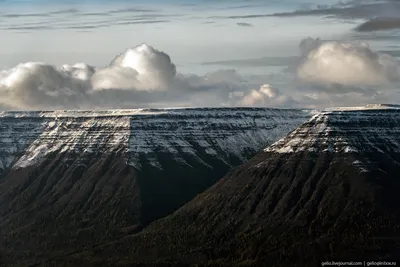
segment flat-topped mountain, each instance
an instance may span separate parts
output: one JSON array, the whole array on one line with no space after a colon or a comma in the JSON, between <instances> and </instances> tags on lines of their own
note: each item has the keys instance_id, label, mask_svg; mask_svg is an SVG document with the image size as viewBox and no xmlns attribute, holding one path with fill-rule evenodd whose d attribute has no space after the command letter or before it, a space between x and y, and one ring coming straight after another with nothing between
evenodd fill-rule
<instances>
[{"instance_id":1,"label":"flat-topped mountain","mask_svg":"<svg viewBox=\"0 0 400 267\"><path fill-rule=\"evenodd\" d=\"M94 264L127 266L131 264L166 264L192 266L298 266L320 266L322 261L391 261L400 258L400 109L382 107L326 111L316 115L283 138L270 146L246 163L234 169L210 188L172 214L153 223L141 232L87 251L56 259L47 263L63 265L71 264L78 265Z\"/></svg>"},{"instance_id":2,"label":"flat-topped mountain","mask_svg":"<svg viewBox=\"0 0 400 267\"><path fill-rule=\"evenodd\" d=\"M282 153L309 152L333 152L350 153L367 152L396 153L400 153L400 144L397 137L400 136L400 127L398 119L400 111L400 106L397 108L353 110L349 109L348 110L326 111L315 115L308 121L277 142L265 149L265 151Z\"/></svg>"},{"instance_id":3,"label":"flat-topped mountain","mask_svg":"<svg viewBox=\"0 0 400 267\"><path fill-rule=\"evenodd\" d=\"M115 238L139 231L149 223L172 212L212 185L232 168L243 163L266 146L274 142L311 117L311 110L251 108L203 108L199 109L164 109L89 111L58 111L4 112L0 114L0 240L0 252L7 265L22 265L84 249Z\"/></svg>"}]
</instances>

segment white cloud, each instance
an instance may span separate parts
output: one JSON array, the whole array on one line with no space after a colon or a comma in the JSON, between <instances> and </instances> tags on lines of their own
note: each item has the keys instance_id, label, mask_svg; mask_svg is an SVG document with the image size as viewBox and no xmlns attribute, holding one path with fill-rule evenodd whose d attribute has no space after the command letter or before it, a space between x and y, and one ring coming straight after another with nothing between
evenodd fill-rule
<instances>
[{"instance_id":1,"label":"white cloud","mask_svg":"<svg viewBox=\"0 0 400 267\"><path fill-rule=\"evenodd\" d=\"M118 73L120 73L124 76L128 75L133 77L136 76L135 79L126 82L121 82L116 79L112 84L114 88L134 88L140 90L166 90L176 74L176 67L171 61L170 57L165 53L157 50L150 46L145 44L142 44L133 49L128 49L123 53L115 58L110 65L110 67L103 69L101 74L106 76L108 79L112 76L118 77ZM93 85L95 89L104 89L101 83ZM102 79L101 75L97 79Z\"/></svg>"},{"instance_id":2,"label":"white cloud","mask_svg":"<svg viewBox=\"0 0 400 267\"><path fill-rule=\"evenodd\" d=\"M288 107L319 107L339 105L358 105L363 103L396 101L400 96L396 90L400 75L400 63L391 56L372 51L367 44L353 44L334 42L323 42L318 39L307 38L300 43L301 58L289 66L288 71L274 74L243 76L233 69L213 71L202 76L177 73L174 64L168 55L146 44L131 48L119 55L107 66L98 68L82 63L58 67L38 62L31 62L20 64L9 70L0 71L0 109L32 109L125 108L175 106L253 106Z\"/></svg>"},{"instance_id":3,"label":"white cloud","mask_svg":"<svg viewBox=\"0 0 400 267\"><path fill-rule=\"evenodd\" d=\"M243 98L243 104L246 105L252 106L258 104L264 104L265 100L264 99L264 95L260 92L257 90L252 90L250 93Z\"/></svg>"},{"instance_id":4,"label":"white cloud","mask_svg":"<svg viewBox=\"0 0 400 267\"><path fill-rule=\"evenodd\" d=\"M86 101L96 92L109 89L122 89L134 91L166 91L175 78L176 69L169 56L145 44L127 50L115 58L108 67L98 68L82 63L71 65L63 65L59 68L45 63L37 62L22 63L9 70L0 71L0 103L16 108L26 109L33 108L73 108L87 105Z\"/></svg>"},{"instance_id":5,"label":"white cloud","mask_svg":"<svg viewBox=\"0 0 400 267\"><path fill-rule=\"evenodd\" d=\"M139 88L143 89L143 87L138 79L139 74L136 70L131 68L115 67L106 67L108 68L99 69L91 78L91 82L94 90L117 89L139 89Z\"/></svg>"},{"instance_id":6,"label":"white cloud","mask_svg":"<svg viewBox=\"0 0 400 267\"><path fill-rule=\"evenodd\" d=\"M10 106L14 106L20 108L26 108L44 105L50 103L56 106L62 106L64 102L72 100L79 95L85 94L90 88L90 82L84 79L80 79L82 75L81 71L71 67L68 72L63 69L58 69L53 66L44 63L32 62L20 64L11 70L0 71L0 95L1 103Z\"/></svg>"},{"instance_id":7,"label":"white cloud","mask_svg":"<svg viewBox=\"0 0 400 267\"><path fill-rule=\"evenodd\" d=\"M91 78L92 85L94 90L115 89L128 89L144 91L162 91L167 89L176 75L176 68L168 55L163 52L159 51L148 45L142 44L132 49L128 49L113 60L109 66L98 70Z\"/></svg>"},{"instance_id":8,"label":"white cloud","mask_svg":"<svg viewBox=\"0 0 400 267\"><path fill-rule=\"evenodd\" d=\"M308 38L301 47L304 54L304 59L297 69L297 75L302 81L319 85L330 85L334 84L348 86L370 86L383 85L398 82L400 77L400 62L396 59L388 55L372 51L366 43L357 44L334 42L329 42L321 43L317 40L314 42Z\"/></svg>"},{"instance_id":9,"label":"white cloud","mask_svg":"<svg viewBox=\"0 0 400 267\"><path fill-rule=\"evenodd\" d=\"M249 92L248 94L244 95L242 99L241 104L247 106L284 106L292 104L295 104L293 99L291 97L281 94L279 90L274 88L267 84L262 84L258 90L254 89Z\"/></svg>"},{"instance_id":10,"label":"white cloud","mask_svg":"<svg viewBox=\"0 0 400 267\"><path fill-rule=\"evenodd\" d=\"M267 96L268 96L269 99L276 98L279 94L279 90L275 89L273 89L270 85L266 84L265 84L261 86L259 90L261 93Z\"/></svg>"},{"instance_id":11,"label":"white cloud","mask_svg":"<svg viewBox=\"0 0 400 267\"><path fill-rule=\"evenodd\" d=\"M65 74L77 79L81 80L86 81L90 80L91 76L95 73L95 68L87 64L83 63L78 63L71 66L71 65L66 64L62 66L61 67L61 71L65 73Z\"/></svg>"}]
</instances>

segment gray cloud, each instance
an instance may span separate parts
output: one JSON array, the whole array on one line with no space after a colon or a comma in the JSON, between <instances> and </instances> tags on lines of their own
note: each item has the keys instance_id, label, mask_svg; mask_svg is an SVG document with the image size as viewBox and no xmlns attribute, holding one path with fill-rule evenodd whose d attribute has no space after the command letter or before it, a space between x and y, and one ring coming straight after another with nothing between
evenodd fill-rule
<instances>
[{"instance_id":1,"label":"gray cloud","mask_svg":"<svg viewBox=\"0 0 400 267\"><path fill-rule=\"evenodd\" d=\"M157 12L161 11L159 9L155 9L141 8L126 8L122 9L112 10L108 12L109 14L128 13L144 13Z\"/></svg>"},{"instance_id":2,"label":"gray cloud","mask_svg":"<svg viewBox=\"0 0 400 267\"><path fill-rule=\"evenodd\" d=\"M28 13L24 14L10 13L5 13L7 14L2 14L1 17L6 18L12 18L29 17L47 17L51 15L48 13Z\"/></svg>"},{"instance_id":3,"label":"gray cloud","mask_svg":"<svg viewBox=\"0 0 400 267\"><path fill-rule=\"evenodd\" d=\"M105 11L103 12L84 12L74 8L69 9L49 11L44 13L4 13L0 14L0 19L5 18L0 24L0 30L24 31L47 30L52 30L69 29L73 30L86 29L92 29L108 27L119 25L150 24L161 23L166 23L170 22L170 19L181 17L183 14L177 14L167 13L162 10L155 9L135 8L129 8ZM25 21L26 17L36 17L35 21Z\"/></svg>"},{"instance_id":4,"label":"gray cloud","mask_svg":"<svg viewBox=\"0 0 400 267\"><path fill-rule=\"evenodd\" d=\"M34 17L48 17L53 15L68 14L72 14L79 13L79 10L74 8L70 8L68 9L64 9L46 12L44 13L0 13L0 17L9 18L15 18Z\"/></svg>"},{"instance_id":5,"label":"gray cloud","mask_svg":"<svg viewBox=\"0 0 400 267\"><path fill-rule=\"evenodd\" d=\"M296 56L290 56L286 57L264 57L258 58L242 59L232 60L218 61L204 62L201 64L206 65L218 65L222 66L243 67L251 67L264 66L283 67L293 65L294 63L299 61L300 57Z\"/></svg>"},{"instance_id":6,"label":"gray cloud","mask_svg":"<svg viewBox=\"0 0 400 267\"><path fill-rule=\"evenodd\" d=\"M400 50L383 50L378 52L382 53L387 54L393 57L397 57L396 58L400 57Z\"/></svg>"},{"instance_id":7,"label":"gray cloud","mask_svg":"<svg viewBox=\"0 0 400 267\"><path fill-rule=\"evenodd\" d=\"M313 8L302 9L288 12L268 13L259 13L243 15L213 16L212 19L249 19L271 17L290 17L313 16L323 16L329 18L352 19L370 19L376 17L398 17L400 13L400 2L391 0L383 1L369 1L361 0L359 1L341 2L335 5L327 6L329 5L319 5Z\"/></svg>"},{"instance_id":8,"label":"gray cloud","mask_svg":"<svg viewBox=\"0 0 400 267\"><path fill-rule=\"evenodd\" d=\"M345 36L346 40L351 41L366 41L364 40L376 41L374 40L380 41L395 42L400 41L400 33L395 32L391 32L388 35L386 31L362 32L354 31L350 34Z\"/></svg>"},{"instance_id":9,"label":"gray cloud","mask_svg":"<svg viewBox=\"0 0 400 267\"><path fill-rule=\"evenodd\" d=\"M25 25L16 26L12 25L8 25L6 26L0 27L1 30L31 30L29 31L36 30L49 30L72 29L72 30L79 29L89 29L106 28L118 25L128 25L151 24L158 24L171 22L168 20L143 20L121 21L116 20L112 22L104 21L105 22L84 23L77 24L73 23L69 23L65 24L54 23L47 25L44 23L37 23L34 25L29 26L29 23L25 23Z\"/></svg>"},{"instance_id":10,"label":"gray cloud","mask_svg":"<svg viewBox=\"0 0 400 267\"><path fill-rule=\"evenodd\" d=\"M244 22L238 22L237 24L238 26L247 27L253 27L253 24Z\"/></svg>"},{"instance_id":11,"label":"gray cloud","mask_svg":"<svg viewBox=\"0 0 400 267\"><path fill-rule=\"evenodd\" d=\"M384 18L374 18L363 23L357 27L356 26L356 31L363 32L367 32L378 31L396 29L400 28L400 17L392 18L388 18L382 17Z\"/></svg>"},{"instance_id":12,"label":"gray cloud","mask_svg":"<svg viewBox=\"0 0 400 267\"><path fill-rule=\"evenodd\" d=\"M341 4L334 6L328 7L322 6L318 8L314 9L303 10L299 10L291 12L286 12L271 14L271 16L282 17L307 16L325 16L332 15L341 18L352 19L356 19L371 18L377 16L394 17L400 15L400 3L395 1L387 1L383 2L351 2L345 5Z\"/></svg>"},{"instance_id":13,"label":"gray cloud","mask_svg":"<svg viewBox=\"0 0 400 267\"><path fill-rule=\"evenodd\" d=\"M363 106L369 104L387 103L390 104L395 103L393 104L399 103L400 99L400 94L396 92L385 93L383 92L377 92L372 96L365 96L364 94L355 92L349 92L345 94L330 94L326 92L316 92L318 93L309 94L302 96L300 100L304 107L315 108L335 107L356 106Z\"/></svg>"},{"instance_id":14,"label":"gray cloud","mask_svg":"<svg viewBox=\"0 0 400 267\"><path fill-rule=\"evenodd\" d=\"M248 19L257 18L270 17L275 15L267 14L253 14L251 15L242 15L224 16L213 16L209 18L211 19Z\"/></svg>"}]
</instances>

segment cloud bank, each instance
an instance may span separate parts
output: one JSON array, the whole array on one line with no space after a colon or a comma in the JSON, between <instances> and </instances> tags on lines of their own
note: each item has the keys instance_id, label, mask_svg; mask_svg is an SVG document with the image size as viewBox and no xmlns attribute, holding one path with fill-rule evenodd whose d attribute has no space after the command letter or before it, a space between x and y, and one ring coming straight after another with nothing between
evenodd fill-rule
<instances>
[{"instance_id":1,"label":"cloud bank","mask_svg":"<svg viewBox=\"0 0 400 267\"><path fill-rule=\"evenodd\" d=\"M107 66L97 67L82 63L57 67L52 65L40 62L22 63L11 69L0 71L0 109L88 109L193 106L258 106L281 107L318 107L367 104L372 103L400 101L400 62L390 55L374 51L365 43L326 42L319 39L307 38L299 43L299 56L286 61L286 70L266 75L251 75L243 76L233 69L218 70L201 76L178 73L175 65L167 54L146 44L130 48L115 57ZM264 66L270 66L267 61Z\"/></svg>"},{"instance_id":2,"label":"cloud bank","mask_svg":"<svg viewBox=\"0 0 400 267\"><path fill-rule=\"evenodd\" d=\"M234 70L218 70L201 76L178 74L176 68L169 55L146 44L142 44L129 49L117 56L105 67L96 67L83 63L71 65L66 64L59 67L40 62L34 62L22 63L11 69L0 71L0 109L76 109L91 108L95 109L110 108L128 108L174 106L234 106L239 104L242 99L229 99L229 94L233 91L241 91L246 92L254 86Z\"/></svg>"}]
</instances>

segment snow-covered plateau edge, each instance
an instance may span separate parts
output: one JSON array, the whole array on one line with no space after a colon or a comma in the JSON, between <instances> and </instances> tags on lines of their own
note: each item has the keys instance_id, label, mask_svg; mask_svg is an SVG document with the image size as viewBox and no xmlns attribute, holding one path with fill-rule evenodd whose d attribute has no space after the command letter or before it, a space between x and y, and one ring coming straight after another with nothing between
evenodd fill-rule
<instances>
[{"instance_id":1,"label":"snow-covered plateau edge","mask_svg":"<svg viewBox=\"0 0 400 267\"><path fill-rule=\"evenodd\" d=\"M4 170L10 166L14 169L25 168L36 164L53 152L58 153L68 152L76 158L93 153L99 154L120 151L126 158L127 164L135 167L140 168L139 157L145 155L153 166L159 167L156 155L160 150L169 153L178 161L184 161L182 153L196 158L199 146L208 155L215 157L220 157L224 162L230 153L243 160L247 150L260 151L264 146L272 143L288 133L303 122L310 118L315 111L307 110L256 108L207 108L193 109L147 109L125 110L89 111L62 111L4 112L0 114L0 168Z\"/></svg>"},{"instance_id":2,"label":"snow-covered plateau edge","mask_svg":"<svg viewBox=\"0 0 400 267\"><path fill-rule=\"evenodd\" d=\"M316 114L306 122L286 136L264 149L265 152L286 153L307 152L353 153L366 152L374 152L385 153L385 151L400 153L400 105L392 105L376 104L363 107L353 107L328 109Z\"/></svg>"}]
</instances>

